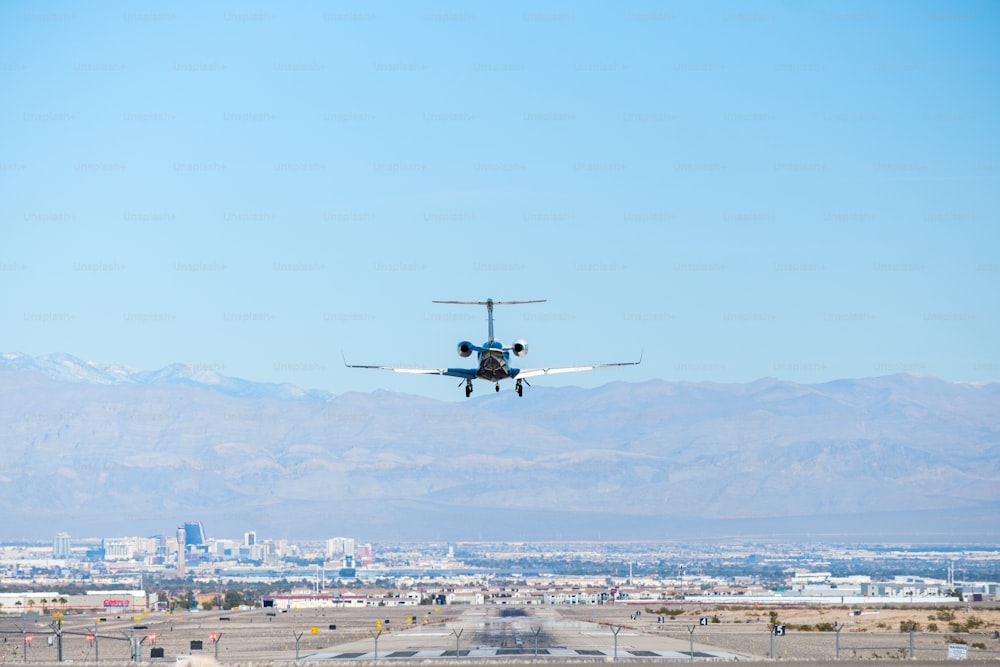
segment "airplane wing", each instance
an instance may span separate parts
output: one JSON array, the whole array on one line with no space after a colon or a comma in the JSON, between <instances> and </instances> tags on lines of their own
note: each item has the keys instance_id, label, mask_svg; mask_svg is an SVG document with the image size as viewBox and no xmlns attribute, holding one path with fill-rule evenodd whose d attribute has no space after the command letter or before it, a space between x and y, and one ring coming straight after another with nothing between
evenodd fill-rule
<instances>
[{"instance_id":1,"label":"airplane wing","mask_svg":"<svg viewBox=\"0 0 1000 667\"><path fill-rule=\"evenodd\" d=\"M629 362L609 363L585 365L568 367L560 367L529 369L519 370L510 376L514 379L524 379L543 375L576 372L588 371L600 368L638 365L641 363L641 359L635 362Z\"/></svg>"},{"instance_id":2,"label":"airplane wing","mask_svg":"<svg viewBox=\"0 0 1000 667\"><path fill-rule=\"evenodd\" d=\"M475 379L477 374L476 369L464 368L422 368L370 365L356 365L348 364L345 359L345 366L349 368L357 368L386 370L399 373L420 374L433 374L471 379Z\"/></svg>"}]
</instances>

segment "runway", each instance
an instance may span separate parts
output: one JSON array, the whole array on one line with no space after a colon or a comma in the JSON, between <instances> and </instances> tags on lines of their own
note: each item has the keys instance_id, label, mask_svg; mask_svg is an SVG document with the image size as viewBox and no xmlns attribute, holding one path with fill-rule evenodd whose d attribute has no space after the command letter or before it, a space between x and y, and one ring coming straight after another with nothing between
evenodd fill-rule
<instances>
[{"instance_id":1,"label":"runway","mask_svg":"<svg viewBox=\"0 0 1000 667\"><path fill-rule=\"evenodd\" d=\"M459 657L473 659L508 658L565 658L691 660L749 660L751 656L695 643L692 655L690 642L604 623L563 617L555 607L532 608L470 607L435 631L417 629L378 634L371 632L369 638L302 655L302 659L311 661L332 660L371 661L389 659L415 660Z\"/></svg>"}]
</instances>

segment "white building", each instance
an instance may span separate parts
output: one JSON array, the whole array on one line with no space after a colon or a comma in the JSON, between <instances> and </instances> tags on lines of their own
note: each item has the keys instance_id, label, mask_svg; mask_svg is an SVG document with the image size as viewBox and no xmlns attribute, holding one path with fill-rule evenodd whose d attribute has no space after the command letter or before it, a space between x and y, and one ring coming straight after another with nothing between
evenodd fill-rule
<instances>
[{"instance_id":1,"label":"white building","mask_svg":"<svg viewBox=\"0 0 1000 667\"><path fill-rule=\"evenodd\" d=\"M341 537L337 537L326 540L326 560L342 560L349 555L353 561L355 553L355 541L353 538Z\"/></svg>"},{"instance_id":2,"label":"white building","mask_svg":"<svg viewBox=\"0 0 1000 667\"><path fill-rule=\"evenodd\" d=\"M105 561L117 561L132 560L135 554L133 545L129 540L121 538L106 538L103 540L104 558Z\"/></svg>"},{"instance_id":3,"label":"white building","mask_svg":"<svg viewBox=\"0 0 1000 667\"><path fill-rule=\"evenodd\" d=\"M53 545L53 559L65 559L70 557L71 551L71 547L70 534L63 532L55 534Z\"/></svg>"}]
</instances>

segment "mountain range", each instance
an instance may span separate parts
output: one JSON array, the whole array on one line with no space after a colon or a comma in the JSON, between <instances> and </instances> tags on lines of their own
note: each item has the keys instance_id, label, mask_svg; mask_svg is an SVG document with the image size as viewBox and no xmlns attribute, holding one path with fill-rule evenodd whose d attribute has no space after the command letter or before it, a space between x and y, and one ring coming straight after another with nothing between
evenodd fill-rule
<instances>
[{"instance_id":1,"label":"mountain range","mask_svg":"<svg viewBox=\"0 0 1000 667\"><path fill-rule=\"evenodd\" d=\"M300 538L352 535L361 540L673 540L765 537L809 541L997 542L1000 525L1000 383L959 383L905 374L806 385L770 378L748 383L672 382L611 383L594 389L534 386L521 399L511 391L485 393L452 403L389 391L336 394L224 377L212 369L177 364L151 372L85 362L64 353L40 357L0 354L0 539L44 539L61 530L78 536L168 534L184 521L201 520L211 536L233 536L252 529L263 537Z\"/></svg>"}]
</instances>

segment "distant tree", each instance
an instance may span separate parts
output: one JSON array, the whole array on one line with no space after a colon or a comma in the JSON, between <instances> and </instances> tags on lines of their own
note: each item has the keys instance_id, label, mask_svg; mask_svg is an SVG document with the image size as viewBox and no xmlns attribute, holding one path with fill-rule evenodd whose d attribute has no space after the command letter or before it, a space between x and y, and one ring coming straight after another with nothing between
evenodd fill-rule
<instances>
[{"instance_id":1,"label":"distant tree","mask_svg":"<svg viewBox=\"0 0 1000 667\"><path fill-rule=\"evenodd\" d=\"M213 608L213 604L209 601L204 601L202 604L202 609L205 611L211 611Z\"/></svg>"},{"instance_id":2,"label":"distant tree","mask_svg":"<svg viewBox=\"0 0 1000 667\"><path fill-rule=\"evenodd\" d=\"M223 602L224 608L236 608L244 604L244 598L238 591L230 589L225 594Z\"/></svg>"}]
</instances>

